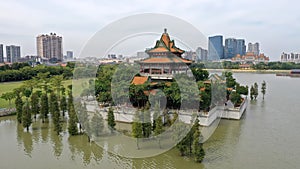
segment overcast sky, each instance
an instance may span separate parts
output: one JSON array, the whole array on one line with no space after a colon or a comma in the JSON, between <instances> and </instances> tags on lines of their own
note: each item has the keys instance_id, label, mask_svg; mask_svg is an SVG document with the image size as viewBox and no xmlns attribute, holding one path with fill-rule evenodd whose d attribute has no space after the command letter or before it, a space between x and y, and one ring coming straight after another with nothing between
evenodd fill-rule
<instances>
[{"instance_id":1,"label":"overcast sky","mask_svg":"<svg viewBox=\"0 0 300 169\"><path fill-rule=\"evenodd\" d=\"M122 1L108 0L103 1L97 0L44 0L40 1L34 0L0 0L0 44L8 45L12 44L21 45L22 55L36 55L35 37L39 34L54 32L63 36L63 42L64 54L66 50L73 50L75 55L78 55L86 42L99 30L108 24L123 17L146 12L167 14L175 16L185 20L189 22L195 26L206 36L221 34L226 38L232 37L245 39L246 43L251 42L259 42L261 47L261 51L267 55L273 60L279 60L280 52L296 52L300 53L300 16L299 7L300 3L296 0L252 0L248 1L240 0L174 0L170 1L156 0L143 1L133 0L129 1L123 0Z\"/></svg>"}]
</instances>

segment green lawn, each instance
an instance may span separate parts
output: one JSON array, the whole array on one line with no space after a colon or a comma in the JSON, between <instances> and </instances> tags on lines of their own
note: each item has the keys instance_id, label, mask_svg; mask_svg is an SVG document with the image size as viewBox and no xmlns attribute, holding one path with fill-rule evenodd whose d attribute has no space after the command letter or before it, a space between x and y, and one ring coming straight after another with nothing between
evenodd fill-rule
<instances>
[{"instance_id":1,"label":"green lawn","mask_svg":"<svg viewBox=\"0 0 300 169\"><path fill-rule=\"evenodd\" d=\"M13 91L13 89L20 87L22 84L22 82L6 82L4 83L0 83L0 96L4 93L8 92ZM9 102L5 100L0 98L0 108L4 108L9 107ZM14 104L11 105L14 107Z\"/></svg>"},{"instance_id":2,"label":"green lawn","mask_svg":"<svg viewBox=\"0 0 300 169\"><path fill-rule=\"evenodd\" d=\"M2 93L13 91L14 89L20 87L22 85L23 81L19 81L21 82L10 82L0 83L0 95L1 97ZM5 100L0 98L0 108L8 108L9 106L9 102ZM72 84L72 80L67 80L63 82L64 86L66 87L71 84ZM14 106L16 105L12 104L13 107L16 107ZM14 103L14 100L11 102Z\"/></svg>"}]
</instances>

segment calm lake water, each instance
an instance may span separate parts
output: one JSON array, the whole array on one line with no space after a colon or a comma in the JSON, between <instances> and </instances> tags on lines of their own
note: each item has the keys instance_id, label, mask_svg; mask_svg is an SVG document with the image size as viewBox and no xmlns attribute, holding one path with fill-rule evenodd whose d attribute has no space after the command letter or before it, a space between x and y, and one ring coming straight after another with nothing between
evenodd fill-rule
<instances>
[{"instance_id":1,"label":"calm lake water","mask_svg":"<svg viewBox=\"0 0 300 169\"><path fill-rule=\"evenodd\" d=\"M103 169L144 168L181 169L181 168L198 169L217 169L221 168L226 169L251 169L255 168L266 169L270 168L275 169L292 169L299 168L300 162L300 121L300 78L277 77L273 74L235 73L234 76L241 84L250 85L255 82L259 82L260 88L263 80L267 81L267 93L263 102L261 92L257 101L250 101L248 108L241 121L229 120L221 120L220 124L210 139L205 144L206 157L202 164L195 163L192 159L180 157L177 150L173 149L163 154L154 157L142 159L130 159L124 158L108 153L93 143L87 142L87 137L83 136L69 137L68 132L63 132L61 137L56 136L53 128L39 122L34 123L30 132L24 132L22 126L18 125L16 121L16 117L4 117L0 118L0 169L79 169L83 168L94 169L99 168Z\"/></svg>"}]
</instances>

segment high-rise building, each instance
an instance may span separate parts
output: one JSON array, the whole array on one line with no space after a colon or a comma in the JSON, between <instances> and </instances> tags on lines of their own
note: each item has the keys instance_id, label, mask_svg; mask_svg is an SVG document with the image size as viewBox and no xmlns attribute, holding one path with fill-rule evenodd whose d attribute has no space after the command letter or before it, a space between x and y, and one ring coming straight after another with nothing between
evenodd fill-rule
<instances>
[{"instance_id":1,"label":"high-rise building","mask_svg":"<svg viewBox=\"0 0 300 169\"><path fill-rule=\"evenodd\" d=\"M17 60L21 58L20 46L10 45L11 46L6 46L6 52L7 62L13 63L19 61Z\"/></svg>"},{"instance_id":2,"label":"high-rise building","mask_svg":"<svg viewBox=\"0 0 300 169\"><path fill-rule=\"evenodd\" d=\"M227 38L229 39L225 39L224 54L224 59L230 59L234 57L238 54L243 55L245 55L246 51L245 40L243 39Z\"/></svg>"},{"instance_id":3,"label":"high-rise building","mask_svg":"<svg viewBox=\"0 0 300 169\"><path fill-rule=\"evenodd\" d=\"M58 36L54 33L50 33L50 35L41 35L37 36L36 40L37 50L37 56L46 58L50 59L55 58L59 60L62 60L63 58L62 37L60 36Z\"/></svg>"},{"instance_id":4,"label":"high-rise building","mask_svg":"<svg viewBox=\"0 0 300 169\"><path fill-rule=\"evenodd\" d=\"M0 44L0 63L4 63L4 59L3 48L3 44Z\"/></svg>"},{"instance_id":5,"label":"high-rise building","mask_svg":"<svg viewBox=\"0 0 300 169\"><path fill-rule=\"evenodd\" d=\"M229 59L233 57L237 54L237 40L234 38L227 38L229 39L225 39L224 55L224 59Z\"/></svg>"},{"instance_id":6,"label":"high-rise building","mask_svg":"<svg viewBox=\"0 0 300 169\"><path fill-rule=\"evenodd\" d=\"M246 54L246 49L245 40L243 39L237 39L237 54L244 55Z\"/></svg>"},{"instance_id":7,"label":"high-rise building","mask_svg":"<svg viewBox=\"0 0 300 169\"><path fill-rule=\"evenodd\" d=\"M223 59L224 57L224 53L223 40L223 36L219 35L216 35L218 36L209 37L208 54L208 60L216 60Z\"/></svg>"},{"instance_id":8,"label":"high-rise building","mask_svg":"<svg viewBox=\"0 0 300 169\"><path fill-rule=\"evenodd\" d=\"M248 51L246 52L252 52L256 55L259 55L260 51L259 47L259 43L254 43L256 44L249 43L248 46Z\"/></svg>"},{"instance_id":9,"label":"high-rise building","mask_svg":"<svg viewBox=\"0 0 300 169\"><path fill-rule=\"evenodd\" d=\"M208 60L207 56L208 58L208 51L207 50L200 47L199 46L196 50L196 54L197 58L196 60L197 62L202 61L207 61Z\"/></svg>"}]
</instances>

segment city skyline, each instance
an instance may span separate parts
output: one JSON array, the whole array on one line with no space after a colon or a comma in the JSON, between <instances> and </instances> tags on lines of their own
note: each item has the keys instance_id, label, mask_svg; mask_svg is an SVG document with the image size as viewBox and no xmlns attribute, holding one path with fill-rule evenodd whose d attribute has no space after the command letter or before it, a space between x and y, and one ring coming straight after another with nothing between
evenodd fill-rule
<instances>
[{"instance_id":1,"label":"city skyline","mask_svg":"<svg viewBox=\"0 0 300 169\"><path fill-rule=\"evenodd\" d=\"M270 56L271 60L279 60L280 56L283 51L290 52L300 52L298 45L300 42L299 24L300 14L286 14L278 11L284 8L291 10L297 10L298 2L293 0L288 3L284 1L260 1L256 0L252 1L192 1L185 3L178 1L167 2L154 1L139 3L137 1L133 7L128 1L112 2L84 1L61 1L55 0L42 2L30 1L5 1L1 2L0 11L1 11L0 36L0 44L16 44L22 47L22 53L28 55L36 54L34 37L42 32L56 32L64 36L65 41L63 46L67 50L73 50L75 55L79 55L80 51L84 45L95 33L106 25L118 19L134 14L148 12L162 13L172 15L186 20L197 27L206 36L212 36L217 34L221 34L225 37L237 37L245 39L249 42L259 42L263 53ZM53 10L49 10L49 6L53 6ZM106 9L115 9L113 12ZM287 39L283 43L282 39ZM27 21L30 17L30 22Z\"/></svg>"}]
</instances>

